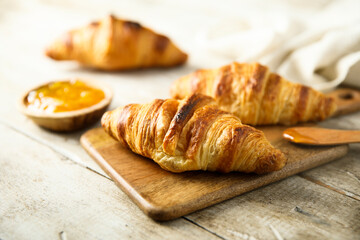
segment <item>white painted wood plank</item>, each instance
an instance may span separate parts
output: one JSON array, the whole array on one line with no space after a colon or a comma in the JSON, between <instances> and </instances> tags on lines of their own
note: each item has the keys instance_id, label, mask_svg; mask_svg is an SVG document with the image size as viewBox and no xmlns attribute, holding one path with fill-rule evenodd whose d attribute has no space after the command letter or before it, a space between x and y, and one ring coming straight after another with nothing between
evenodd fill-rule
<instances>
[{"instance_id":1,"label":"white painted wood plank","mask_svg":"<svg viewBox=\"0 0 360 240\"><path fill-rule=\"evenodd\" d=\"M360 144L351 144L349 152L345 157L339 160L300 174L303 177L311 181L316 182L334 190L360 200ZM321 123L322 126L327 128L344 129L352 130L356 129L360 129L360 112L349 115L331 119L325 122Z\"/></svg>"},{"instance_id":2,"label":"white painted wood plank","mask_svg":"<svg viewBox=\"0 0 360 240\"><path fill-rule=\"evenodd\" d=\"M147 217L109 180L90 171L86 171L81 167L75 165L50 149L10 129L0 125L1 138L0 143L1 148L0 157L0 239L59 239L60 232L65 232L68 239L198 239L217 239L214 235L183 219L162 223L155 222Z\"/></svg>"},{"instance_id":3,"label":"white painted wood plank","mask_svg":"<svg viewBox=\"0 0 360 240\"><path fill-rule=\"evenodd\" d=\"M297 176L293 176L285 180L251 192L214 206L187 216L191 220L210 230L215 232L228 239L277 239L275 232L277 232L285 239L359 239L360 233L360 202L308 181Z\"/></svg>"},{"instance_id":4,"label":"white painted wood plank","mask_svg":"<svg viewBox=\"0 0 360 240\"><path fill-rule=\"evenodd\" d=\"M343 158L334 162L314 169L300 174L303 177L308 180L319 184L323 184L326 188L332 189L360 201L360 145L351 146L349 153Z\"/></svg>"}]
</instances>

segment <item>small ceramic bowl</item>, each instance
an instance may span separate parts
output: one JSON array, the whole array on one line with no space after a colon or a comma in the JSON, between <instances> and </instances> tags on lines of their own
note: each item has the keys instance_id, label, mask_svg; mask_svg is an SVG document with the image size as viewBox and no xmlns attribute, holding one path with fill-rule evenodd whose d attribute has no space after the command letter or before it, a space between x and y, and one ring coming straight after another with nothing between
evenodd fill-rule
<instances>
[{"instance_id":1,"label":"small ceramic bowl","mask_svg":"<svg viewBox=\"0 0 360 240\"><path fill-rule=\"evenodd\" d=\"M111 102L113 95L111 89L98 81L77 79L91 87L102 90L105 96L100 102L89 107L77 110L64 112L59 112L51 113L38 111L30 109L26 106L27 101L27 97L31 91L35 90L43 86L45 86L53 82L66 81L66 80L51 81L40 85L29 90L21 97L19 105L21 112L31 119L37 124L42 127L53 131L62 132L72 131L80 129L85 127L99 120Z\"/></svg>"}]
</instances>

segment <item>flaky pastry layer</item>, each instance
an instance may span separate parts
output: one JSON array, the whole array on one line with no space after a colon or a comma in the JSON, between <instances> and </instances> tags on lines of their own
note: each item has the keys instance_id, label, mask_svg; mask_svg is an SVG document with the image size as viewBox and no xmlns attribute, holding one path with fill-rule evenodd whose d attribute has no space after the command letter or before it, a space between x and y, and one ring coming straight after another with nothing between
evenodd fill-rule
<instances>
[{"instance_id":1,"label":"flaky pastry layer","mask_svg":"<svg viewBox=\"0 0 360 240\"><path fill-rule=\"evenodd\" d=\"M179 172L195 170L202 170L226 172L234 171L264 173L279 170L285 165L286 159L282 152L274 148L267 140L262 132L252 127L242 124L236 116L221 110L217 107L214 100L210 97L199 94L195 94L183 100L168 99L164 100L157 99L147 104L131 104L105 113L102 118L102 126L111 136L136 153L152 159L164 169L174 172Z\"/></svg>"},{"instance_id":2,"label":"flaky pastry layer","mask_svg":"<svg viewBox=\"0 0 360 240\"><path fill-rule=\"evenodd\" d=\"M253 125L260 125L279 124L288 125L295 124L299 122L320 121L329 117L335 112L336 108L334 100L311 88L300 84L290 82L278 75L272 72L265 66L255 63L249 64L235 62L217 69L199 70L193 73L183 77L174 82L171 88L171 97L178 99L182 99L194 93L201 93L213 97L221 109L232 113L239 117L243 123Z\"/></svg>"}]
</instances>

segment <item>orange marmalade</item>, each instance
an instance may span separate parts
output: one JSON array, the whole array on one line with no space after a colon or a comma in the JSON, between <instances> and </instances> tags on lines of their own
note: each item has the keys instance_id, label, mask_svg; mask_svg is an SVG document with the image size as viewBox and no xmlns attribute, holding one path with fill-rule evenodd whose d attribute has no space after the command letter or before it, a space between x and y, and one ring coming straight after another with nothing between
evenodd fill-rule
<instances>
[{"instance_id":1,"label":"orange marmalade","mask_svg":"<svg viewBox=\"0 0 360 240\"><path fill-rule=\"evenodd\" d=\"M51 113L73 111L89 107L98 103L106 97L103 91L89 86L83 82L78 80L72 80L70 81L62 81L54 82L50 83L30 92L27 96L26 101L27 108L40 111Z\"/></svg>"}]
</instances>

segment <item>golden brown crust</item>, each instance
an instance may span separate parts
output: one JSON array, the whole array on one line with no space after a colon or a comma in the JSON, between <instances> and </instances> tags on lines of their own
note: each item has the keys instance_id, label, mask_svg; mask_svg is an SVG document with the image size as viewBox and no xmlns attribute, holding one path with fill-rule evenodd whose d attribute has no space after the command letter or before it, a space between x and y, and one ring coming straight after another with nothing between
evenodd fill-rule
<instances>
[{"instance_id":1,"label":"golden brown crust","mask_svg":"<svg viewBox=\"0 0 360 240\"><path fill-rule=\"evenodd\" d=\"M118 19L111 15L106 18L98 22L94 22L80 29L70 31L58 39L50 46L46 49L46 55L55 60L75 60L87 66L105 70L120 70L150 67L169 67L179 65L185 63L187 59L187 54L183 52L172 43L170 39L151 30L135 22Z\"/></svg>"},{"instance_id":2,"label":"golden brown crust","mask_svg":"<svg viewBox=\"0 0 360 240\"><path fill-rule=\"evenodd\" d=\"M262 132L240 122L238 118L217 108L212 98L199 94L195 94L181 101L172 99L162 100L157 99L147 104L131 104L106 113L102 119L102 125L106 132L136 153L152 159L165 169L174 172L180 172L194 170L204 170L226 172L235 171L263 173L279 170L285 165L286 160L283 154L269 143Z\"/></svg>"},{"instance_id":3,"label":"golden brown crust","mask_svg":"<svg viewBox=\"0 0 360 240\"><path fill-rule=\"evenodd\" d=\"M211 106L205 106L202 108L198 109L194 118L194 121L191 122L188 127L190 129L187 133L186 138L186 144L183 148L187 149L185 155L186 158L194 158L198 150L206 137L209 128L217 119L223 115L228 114L228 113L218 109Z\"/></svg>"},{"instance_id":4,"label":"golden brown crust","mask_svg":"<svg viewBox=\"0 0 360 240\"><path fill-rule=\"evenodd\" d=\"M171 90L171 96L176 99L182 99L194 93L201 93L215 98L217 103L222 110L228 111L239 117L243 123L253 125L282 124L286 125L295 124L299 122L318 121L324 120L335 112L336 106L333 99L327 97L323 94L311 88L298 84L290 82L276 74L270 72L268 68L257 63L247 64L234 63L217 69L203 70L199 70L194 73L179 79L173 83Z\"/></svg>"},{"instance_id":5,"label":"golden brown crust","mask_svg":"<svg viewBox=\"0 0 360 240\"><path fill-rule=\"evenodd\" d=\"M231 86L233 79L233 78L231 75L231 66L226 66L222 68L222 71L220 71L215 82L217 82L217 86L215 89L215 97L222 97L220 96L231 94Z\"/></svg>"},{"instance_id":6,"label":"golden brown crust","mask_svg":"<svg viewBox=\"0 0 360 240\"><path fill-rule=\"evenodd\" d=\"M195 94L186 99L177 112L174 117L170 124L169 128L165 137L163 141L163 147L165 152L170 155L174 154L177 144L181 134L184 127L193 115L196 109L210 102L214 102L212 98L205 96Z\"/></svg>"}]
</instances>

